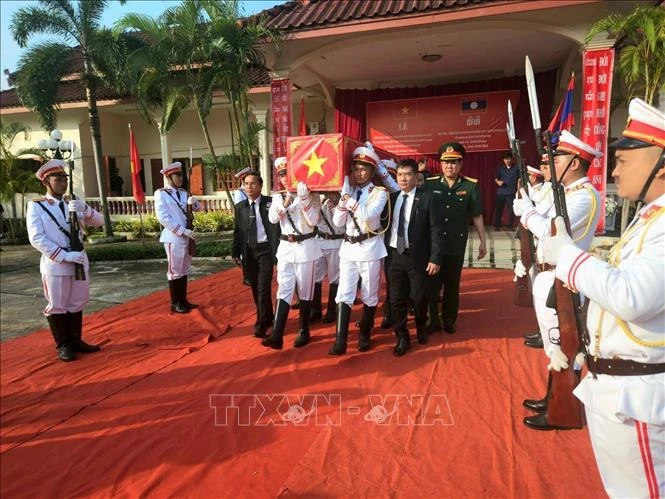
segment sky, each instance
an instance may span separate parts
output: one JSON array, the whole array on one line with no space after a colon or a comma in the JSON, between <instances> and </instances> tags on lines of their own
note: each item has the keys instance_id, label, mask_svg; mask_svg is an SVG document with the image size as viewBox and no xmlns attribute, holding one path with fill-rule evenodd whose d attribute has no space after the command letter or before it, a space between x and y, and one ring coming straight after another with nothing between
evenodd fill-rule
<instances>
[{"instance_id":1,"label":"sky","mask_svg":"<svg viewBox=\"0 0 665 499\"><path fill-rule=\"evenodd\" d=\"M21 8L31 5L38 5L37 0L0 0L0 69L12 72L16 70L22 51L14 41L11 35L10 28L11 19L14 13ZM103 24L110 26L127 13L134 12L145 14L155 17L162 13L166 9L180 3L179 1L163 0L128 0L124 6L115 0L111 0L103 18ZM241 0L245 15L253 14L282 3L286 0ZM8 88L6 75L0 73L0 86L3 91ZM36 42L46 40L47 37L33 37L29 43L31 45Z\"/></svg>"}]
</instances>

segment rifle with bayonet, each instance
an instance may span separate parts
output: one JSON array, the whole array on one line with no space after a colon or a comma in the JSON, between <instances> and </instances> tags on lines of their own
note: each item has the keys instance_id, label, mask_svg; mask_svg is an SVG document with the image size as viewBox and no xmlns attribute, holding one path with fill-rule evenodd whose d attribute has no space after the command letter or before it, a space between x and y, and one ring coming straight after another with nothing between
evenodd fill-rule
<instances>
[{"instance_id":1,"label":"rifle with bayonet","mask_svg":"<svg viewBox=\"0 0 665 499\"><path fill-rule=\"evenodd\" d=\"M70 231L69 235L70 241L70 250L73 251L80 252L84 250L83 244L80 238L80 226L76 212L70 212L69 217ZM68 166L69 170L69 185L70 199L72 200L76 199L73 186L73 176L74 162L70 159ZM84 264L76 263L74 265L75 275L75 280L85 280L86 278Z\"/></svg>"},{"instance_id":2,"label":"rifle with bayonet","mask_svg":"<svg viewBox=\"0 0 665 499\"><path fill-rule=\"evenodd\" d=\"M528 272L534 262L535 247L532 233L519 224L518 230L520 245L520 259L527 270L526 274L520 277L516 277L515 283L514 302L515 306L530 307L533 305L531 284ZM508 102L508 119L507 128L508 136L512 153L516 160L520 175L520 182L526 191L528 188L528 174L526 166L522 160L521 147L521 142L516 136L512 106L510 99Z\"/></svg>"},{"instance_id":3,"label":"rifle with bayonet","mask_svg":"<svg viewBox=\"0 0 665 499\"><path fill-rule=\"evenodd\" d=\"M545 416L549 425L564 428L580 428L585 424L582 403L572 394L579 381L574 369L574 360L578 352L587 344L585 324L579 294L573 292L564 286L563 282L555 278L553 287L547 302L548 307L556 309L559 333L559 346L568 360L568 368L551 372L552 380L548 406ZM564 187L557 177L555 167L550 134L547 130L544 134L544 141L549 163L556 216L561 216L564 220L570 234L570 222L567 211ZM534 129L540 142L540 122L535 83L530 62L527 55L526 64L527 86L532 115ZM552 218L551 234L556 235L556 227Z\"/></svg>"}]
</instances>

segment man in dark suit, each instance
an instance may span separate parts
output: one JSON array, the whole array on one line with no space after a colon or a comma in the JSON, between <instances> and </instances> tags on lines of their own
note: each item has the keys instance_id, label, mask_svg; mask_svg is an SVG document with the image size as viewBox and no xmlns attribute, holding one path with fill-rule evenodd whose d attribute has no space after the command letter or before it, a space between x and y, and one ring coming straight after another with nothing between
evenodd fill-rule
<instances>
[{"instance_id":1,"label":"man in dark suit","mask_svg":"<svg viewBox=\"0 0 665 499\"><path fill-rule=\"evenodd\" d=\"M396 325L397 342L393 355L400 356L407 352L410 345L410 338L407 326L409 302L409 297L414 303L417 339L420 344L427 344L427 276L437 274L441 265L442 243L442 201L440 195L416 187L418 170L418 164L413 159L404 159L397 165L397 182L401 190L390 195L391 214L385 240L390 257L389 272L391 308Z\"/></svg>"},{"instance_id":2,"label":"man in dark suit","mask_svg":"<svg viewBox=\"0 0 665 499\"><path fill-rule=\"evenodd\" d=\"M235 264L243 267L243 273L250 283L257 314L254 330L254 336L261 338L266 336L266 332L273 320L273 309L271 297L271 286L273 274L273 268L276 262L275 256L279 242L280 230L279 225L269 223L268 212L272 198L261 196L263 181L259 173L253 171L244 176L244 188L247 198L235 205L234 233L232 255Z\"/></svg>"}]
</instances>

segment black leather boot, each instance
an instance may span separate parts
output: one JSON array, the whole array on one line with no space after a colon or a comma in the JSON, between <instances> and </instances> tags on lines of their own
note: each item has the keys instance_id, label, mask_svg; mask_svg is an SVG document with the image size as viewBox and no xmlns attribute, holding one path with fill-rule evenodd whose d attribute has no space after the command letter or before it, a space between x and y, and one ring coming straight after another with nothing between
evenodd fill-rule
<instances>
[{"instance_id":1,"label":"black leather boot","mask_svg":"<svg viewBox=\"0 0 665 499\"><path fill-rule=\"evenodd\" d=\"M71 337L72 339L71 344L74 351L82 353L90 353L99 351L100 347L97 345L91 345L82 340L82 317L83 311L72 313L68 313Z\"/></svg>"},{"instance_id":2,"label":"black leather boot","mask_svg":"<svg viewBox=\"0 0 665 499\"><path fill-rule=\"evenodd\" d=\"M294 342L294 347L299 348L305 346L310 340L309 324L311 319L312 303L311 301L300 300L299 321L299 331ZM320 290L319 292L319 305L320 303Z\"/></svg>"},{"instance_id":3,"label":"black leather boot","mask_svg":"<svg viewBox=\"0 0 665 499\"><path fill-rule=\"evenodd\" d=\"M322 318L322 305L321 301L322 297L322 283L315 283L313 297L311 303L310 322L314 322Z\"/></svg>"},{"instance_id":4,"label":"black leather boot","mask_svg":"<svg viewBox=\"0 0 665 499\"><path fill-rule=\"evenodd\" d=\"M182 304L187 308L191 310L191 309L195 309L199 307L197 304L194 304L188 301L187 298L188 280L188 276L185 276L181 278L183 281L183 289Z\"/></svg>"},{"instance_id":5,"label":"black leather boot","mask_svg":"<svg viewBox=\"0 0 665 499\"><path fill-rule=\"evenodd\" d=\"M341 355L346 354L349 324L351 309L346 303L338 303L337 308L336 335L335 343L329 351L329 355Z\"/></svg>"},{"instance_id":6,"label":"black leather boot","mask_svg":"<svg viewBox=\"0 0 665 499\"><path fill-rule=\"evenodd\" d=\"M358 351L364 352L370 349L371 345L371 331L374 325L374 319L376 308L376 306L372 307L365 305L363 307L363 315L361 320L360 327L358 347Z\"/></svg>"},{"instance_id":7,"label":"black leather boot","mask_svg":"<svg viewBox=\"0 0 665 499\"><path fill-rule=\"evenodd\" d=\"M188 309L180 302L181 290L181 279L176 279L174 280L169 280L169 285L171 300L171 312L180 313L182 314L189 313L189 309Z\"/></svg>"},{"instance_id":8,"label":"black leather boot","mask_svg":"<svg viewBox=\"0 0 665 499\"><path fill-rule=\"evenodd\" d=\"M545 396L541 399L538 400L534 399L527 399L523 401L523 406L537 413L542 413L546 411L548 406L548 402L551 396L552 378L551 371L548 375L547 389Z\"/></svg>"},{"instance_id":9,"label":"black leather boot","mask_svg":"<svg viewBox=\"0 0 665 499\"><path fill-rule=\"evenodd\" d=\"M287 322L289 311L291 307L288 303L281 299L280 298L277 302L271 335L262 340L262 345L271 348L281 350L283 347L283 336L286 322Z\"/></svg>"},{"instance_id":10,"label":"black leather boot","mask_svg":"<svg viewBox=\"0 0 665 499\"><path fill-rule=\"evenodd\" d=\"M327 307L326 313L322 320L323 323L331 323L335 321L336 315L336 305L335 300L338 288L338 283L329 283L329 291Z\"/></svg>"},{"instance_id":11,"label":"black leather boot","mask_svg":"<svg viewBox=\"0 0 665 499\"><path fill-rule=\"evenodd\" d=\"M47 316L47 318L56 346L57 354L59 359L65 362L73 361L77 358L71 344L69 325L69 319L68 314L52 314Z\"/></svg>"},{"instance_id":12,"label":"black leather boot","mask_svg":"<svg viewBox=\"0 0 665 499\"><path fill-rule=\"evenodd\" d=\"M393 352L394 356L401 356L406 353L410 346L410 337L408 331L396 331L397 338L397 342Z\"/></svg>"}]
</instances>

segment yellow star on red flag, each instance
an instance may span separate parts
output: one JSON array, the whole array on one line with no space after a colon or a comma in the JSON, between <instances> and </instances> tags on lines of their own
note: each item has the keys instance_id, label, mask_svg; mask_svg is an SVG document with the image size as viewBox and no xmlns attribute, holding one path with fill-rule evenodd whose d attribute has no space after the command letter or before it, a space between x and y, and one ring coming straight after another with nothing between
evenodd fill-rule
<instances>
[{"instance_id":1,"label":"yellow star on red flag","mask_svg":"<svg viewBox=\"0 0 665 499\"><path fill-rule=\"evenodd\" d=\"M319 158L316 153L316 151L313 151L309 159L302 162L308 167L308 171L307 178L311 177L315 173L324 176L322 165L326 162L328 158L324 157Z\"/></svg>"}]
</instances>

